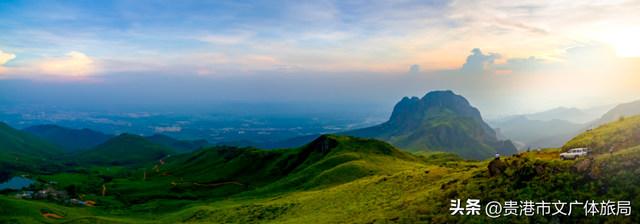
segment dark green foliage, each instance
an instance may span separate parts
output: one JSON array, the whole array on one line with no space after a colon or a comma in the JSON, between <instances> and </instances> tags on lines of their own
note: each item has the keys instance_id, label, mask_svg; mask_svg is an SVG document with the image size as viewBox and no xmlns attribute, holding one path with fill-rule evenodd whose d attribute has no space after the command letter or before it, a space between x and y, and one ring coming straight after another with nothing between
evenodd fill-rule
<instances>
[{"instance_id":1,"label":"dark green foliage","mask_svg":"<svg viewBox=\"0 0 640 224\"><path fill-rule=\"evenodd\" d=\"M137 135L124 134L113 138L106 142L91 149L79 152L70 156L70 157L81 163L86 163L110 165L140 164L156 160L159 160L169 155L176 153L160 146L147 139Z\"/></svg>"},{"instance_id":2,"label":"dark green foliage","mask_svg":"<svg viewBox=\"0 0 640 224\"><path fill-rule=\"evenodd\" d=\"M23 130L61 147L70 152L74 152L89 149L105 142L111 138L115 137L115 135L110 135L95 131L86 128L81 130L62 127L55 125L35 125Z\"/></svg>"},{"instance_id":3,"label":"dark green foliage","mask_svg":"<svg viewBox=\"0 0 640 224\"><path fill-rule=\"evenodd\" d=\"M423 161L384 142L373 139L363 139L347 136L325 135L302 147L291 149L264 150L254 148L220 147L208 148L185 154L172 157L168 159L167 172L175 176L183 177L187 181L192 181L200 183L235 182L281 191L298 187L306 187L325 186L342 183L373 174L385 173L402 163L422 163ZM378 163L382 160L397 160L396 165L392 161L387 168Z\"/></svg>"},{"instance_id":4,"label":"dark green foliage","mask_svg":"<svg viewBox=\"0 0 640 224\"><path fill-rule=\"evenodd\" d=\"M23 131L16 130L12 128L4 123L0 122L0 157L5 157L4 153L10 154L21 155L31 158L47 158L51 156L61 155L67 152L61 148L28 133ZM14 161L17 157L13 157Z\"/></svg>"}]
</instances>

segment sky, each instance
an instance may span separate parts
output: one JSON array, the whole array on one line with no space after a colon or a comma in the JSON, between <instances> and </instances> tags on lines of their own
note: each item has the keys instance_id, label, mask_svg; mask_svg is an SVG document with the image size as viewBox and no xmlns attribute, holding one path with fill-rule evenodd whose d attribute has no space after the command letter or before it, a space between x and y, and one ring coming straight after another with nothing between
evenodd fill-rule
<instances>
[{"instance_id":1,"label":"sky","mask_svg":"<svg viewBox=\"0 0 640 224\"><path fill-rule=\"evenodd\" d=\"M586 108L640 99L640 18L640 1L564 1L464 0L442 1L373 1L32 1L0 1L0 102L122 106L146 104L173 105L177 103L208 104L218 102L244 102L303 103L335 105L379 105L391 107L404 96L423 96L432 90L451 90L465 97L484 114L507 114L543 111L560 106Z\"/></svg>"}]
</instances>

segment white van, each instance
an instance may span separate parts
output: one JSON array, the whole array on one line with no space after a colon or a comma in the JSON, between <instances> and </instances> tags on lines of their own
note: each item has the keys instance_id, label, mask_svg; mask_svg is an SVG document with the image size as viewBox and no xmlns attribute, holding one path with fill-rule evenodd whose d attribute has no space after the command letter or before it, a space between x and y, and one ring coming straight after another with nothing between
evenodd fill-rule
<instances>
[{"instance_id":1,"label":"white van","mask_svg":"<svg viewBox=\"0 0 640 224\"><path fill-rule=\"evenodd\" d=\"M560 158L561 160L570 159L576 159L582 156L587 156L587 153L588 149L586 148L576 148L574 149L570 149L569 151L560 154Z\"/></svg>"}]
</instances>

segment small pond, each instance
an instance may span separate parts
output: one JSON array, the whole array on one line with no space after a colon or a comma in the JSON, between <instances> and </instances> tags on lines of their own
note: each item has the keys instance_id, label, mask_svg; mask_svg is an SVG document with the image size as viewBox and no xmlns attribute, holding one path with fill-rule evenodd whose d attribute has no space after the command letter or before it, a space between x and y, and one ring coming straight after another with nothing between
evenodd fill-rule
<instances>
[{"instance_id":1,"label":"small pond","mask_svg":"<svg viewBox=\"0 0 640 224\"><path fill-rule=\"evenodd\" d=\"M36 181L31 180L20 177L12 177L14 178L4 179L0 180L0 190L7 189L19 190L23 188L24 187L29 187L30 184L36 183Z\"/></svg>"}]
</instances>

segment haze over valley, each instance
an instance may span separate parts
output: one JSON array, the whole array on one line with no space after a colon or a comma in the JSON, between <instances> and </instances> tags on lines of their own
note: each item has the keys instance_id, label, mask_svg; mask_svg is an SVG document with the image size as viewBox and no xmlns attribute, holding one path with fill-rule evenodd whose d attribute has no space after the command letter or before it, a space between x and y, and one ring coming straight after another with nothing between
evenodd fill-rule
<instances>
[{"instance_id":1,"label":"haze over valley","mask_svg":"<svg viewBox=\"0 0 640 224\"><path fill-rule=\"evenodd\" d=\"M640 223L640 1L501 0L363 1L308 0L296 1L122 1L0 1L0 223L103 223L107 224L224 223L337 223L374 224L409 223Z\"/></svg>"}]
</instances>

